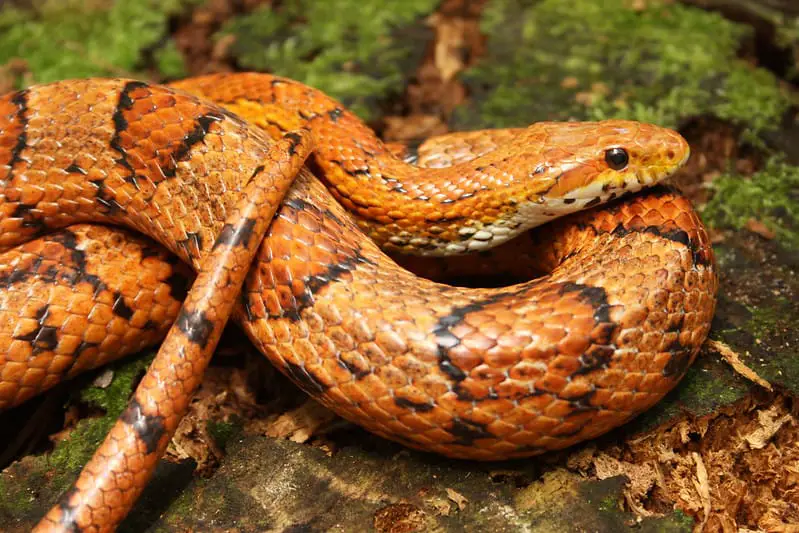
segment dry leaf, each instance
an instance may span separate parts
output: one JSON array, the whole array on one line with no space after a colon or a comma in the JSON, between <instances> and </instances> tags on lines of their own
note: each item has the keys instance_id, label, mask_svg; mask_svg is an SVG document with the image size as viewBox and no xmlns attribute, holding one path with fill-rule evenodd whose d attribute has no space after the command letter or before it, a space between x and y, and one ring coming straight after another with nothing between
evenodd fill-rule
<instances>
[{"instance_id":1,"label":"dry leaf","mask_svg":"<svg viewBox=\"0 0 799 533\"><path fill-rule=\"evenodd\" d=\"M769 240L773 239L776 235L776 233L765 225L764 223L754 218L750 218L746 223L745 226L747 229L759 235L764 238Z\"/></svg>"},{"instance_id":2,"label":"dry leaf","mask_svg":"<svg viewBox=\"0 0 799 533\"><path fill-rule=\"evenodd\" d=\"M459 493L454 490L450 488L446 488L445 490L449 499L457 505L458 509L462 511L465 507L468 499Z\"/></svg>"}]
</instances>

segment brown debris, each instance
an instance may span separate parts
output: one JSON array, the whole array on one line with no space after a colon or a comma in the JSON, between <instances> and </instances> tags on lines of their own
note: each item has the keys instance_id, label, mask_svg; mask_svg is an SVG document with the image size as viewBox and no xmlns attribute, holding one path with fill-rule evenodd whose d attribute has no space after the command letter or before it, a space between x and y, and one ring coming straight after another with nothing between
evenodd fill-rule
<instances>
[{"instance_id":1,"label":"brown debris","mask_svg":"<svg viewBox=\"0 0 799 533\"><path fill-rule=\"evenodd\" d=\"M414 505L402 503L390 505L381 509L375 513L373 524L375 530L379 533L402 533L418 531L424 526L426 520L425 513Z\"/></svg>"},{"instance_id":2,"label":"brown debris","mask_svg":"<svg viewBox=\"0 0 799 533\"><path fill-rule=\"evenodd\" d=\"M248 425L248 433L259 430L255 428L261 428L264 434L273 438L286 438L297 443L304 443L319 432L320 428L327 426L338 418L334 413L314 400L309 399L299 407L284 414L271 421Z\"/></svg>"},{"instance_id":3,"label":"brown debris","mask_svg":"<svg viewBox=\"0 0 799 533\"><path fill-rule=\"evenodd\" d=\"M426 20L435 33L435 37L416 73L415 80L408 86L404 101L405 111L402 116L385 117L384 121L386 128L382 136L389 141L408 141L448 132L446 124L452 111L467 99L466 89L458 78L458 74L473 64L484 51L484 38L479 29L479 17L484 1L445 0L437 11Z\"/></svg>"},{"instance_id":4,"label":"brown debris","mask_svg":"<svg viewBox=\"0 0 799 533\"><path fill-rule=\"evenodd\" d=\"M626 501L632 511L641 516L648 516L654 514L644 507L643 503L658 479L658 473L656 464L652 463L635 464L619 460L606 454L599 454L592 461L596 477L601 480L621 475L626 476L629 481L623 493Z\"/></svg>"},{"instance_id":5,"label":"brown debris","mask_svg":"<svg viewBox=\"0 0 799 533\"><path fill-rule=\"evenodd\" d=\"M614 445L589 457L584 450L569 459L568 466L600 478L623 474L631 480L625 493L627 507L641 516L671 512L675 507L694 517L696 524L695 531L714 531L735 532L747 529L751 530L796 532L799 521L799 429L791 399L780 395L761 402L749 399L706 416L667 424L621 446Z\"/></svg>"},{"instance_id":6,"label":"brown debris","mask_svg":"<svg viewBox=\"0 0 799 533\"><path fill-rule=\"evenodd\" d=\"M449 488L445 489L448 499L457 505L458 510L464 510L468 502L467 498L453 489Z\"/></svg>"}]
</instances>

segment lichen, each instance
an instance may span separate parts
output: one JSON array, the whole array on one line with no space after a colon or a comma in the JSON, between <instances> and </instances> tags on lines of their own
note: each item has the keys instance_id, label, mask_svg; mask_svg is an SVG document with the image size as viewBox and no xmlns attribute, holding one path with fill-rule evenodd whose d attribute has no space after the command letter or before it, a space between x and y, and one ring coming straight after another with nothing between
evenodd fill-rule
<instances>
[{"instance_id":1,"label":"lichen","mask_svg":"<svg viewBox=\"0 0 799 533\"><path fill-rule=\"evenodd\" d=\"M374 118L381 102L401 91L413 66L417 64L426 41L431 35L421 23L421 19L432 12L439 0L416 0L388 3L377 0L345 0L334 2L302 1L282 3L279 9L264 5L247 14L229 20L215 37L219 39L231 34L236 38L229 51L242 68L271 72L298 80L320 89L337 98L364 119Z\"/></svg>"},{"instance_id":2,"label":"lichen","mask_svg":"<svg viewBox=\"0 0 799 533\"><path fill-rule=\"evenodd\" d=\"M455 128L500 127L520 126L539 120L573 118L583 119L628 118L675 127L688 118L703 115L714 115L738 124L754 134L776 126L790 101L781 92L775 77L765 70L752 68L736 58L737 48L749 29L725 19L719 15L677 3L652 0L636 10L628 0L522 1L494 0L487 6L481 26L489 37L487 55L463 77L472 91L473 103L458 110L453 120Z\"/></svg>"},{"instance_id":3,"label":"lichen","mask_svg":"<svg viewBox=\"0 0 799 533\"><path fill-rule=\"evenodd\" d=\"M750 176L728 173L716 178L712 183L714 194L702 211L703 220L718 228L729 228L742 229L752 219L763 223L776 234L778 241L785 246L792 249L799 249L799 167L788 164L777 157L773 157L767 163L764 169Z\"/></svg>"}]
</instances>

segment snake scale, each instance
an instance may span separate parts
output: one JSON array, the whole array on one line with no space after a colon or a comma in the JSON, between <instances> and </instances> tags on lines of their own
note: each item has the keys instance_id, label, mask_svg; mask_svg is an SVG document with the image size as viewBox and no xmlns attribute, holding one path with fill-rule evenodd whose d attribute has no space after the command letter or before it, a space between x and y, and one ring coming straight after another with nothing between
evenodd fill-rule
<instances>
[{"instance_id":1,"label":"snake scale","mask_svg":"<svg viewBox=\"0 0 799 533\"><path fill-rule=\"evenodd\" d=\"M416 167L379 141L371 130L334 100L296 81L263 74L242 73L191 78L166 87L130 80L72 80L29 88L0 98L0 410L14 406L60 381L167 338L120 420L72 487L38 526L41 531L111 531L132 507L188 405L230 312L257 348L300 387L345 418L403 445L455 457L486 460L531 456L601 435L653 405L680 380L707 335L715 305L717 274L707 233L686 198L660 186L629 195L670 176L688 158L688 144L672 130L628 121L538 123L524 129L456 133L421 146ZM481 252L483 269L546 273L532 280L500 288L463 288L415 276L383 252L415 254L422 263L440 256ZM468 255L453 270L470 268ZM199 272L190 291L191 270Z\"/></svg>"}]
</instances>

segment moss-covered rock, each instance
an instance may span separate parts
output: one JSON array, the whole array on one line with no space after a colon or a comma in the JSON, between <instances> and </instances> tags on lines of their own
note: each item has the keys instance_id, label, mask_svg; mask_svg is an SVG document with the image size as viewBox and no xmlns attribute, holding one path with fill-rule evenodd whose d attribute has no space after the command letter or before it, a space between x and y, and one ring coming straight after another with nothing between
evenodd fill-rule
<instances>
[{"instance_id":1,"label":"moss-covered rock","mask_svg":"<svg viewBox=\"0 0 799 533\"><path fill-rule=\"evenodd\" d=\"M455 113L453 123L455 129L522 126L540 120L574 118L580 119L627 118L676 127L690 117L713 115L736 122L753 132L775 127L788 104L788 98L782 94L776 79L767 71L753 68L735 57L740 43L749 30L718 15L672 2L647 1L641 9L633 9L629 1L493 0L488 5L482 19L482 28L489 37L486 56L463 77L473 96L472 102Z\"/></svg>"},{"instance_id":2,"label":"moss-covered rock","mask_svg":"<svg viewBox=\"0 0 799 533\"><path fill-rule=\"evenodd\" d=\"M0 523L4 525L4 530L9 530L13 524L20 524L20 530L30 529L30 521L37 519L43 515L42 501L52 504L57 496L71 484L80 470L88 461L125 407L135 382L141 377L152 359L153 354L145 354L125 361L113 364L103 371L105 376L112 377L107 385L99 386L93 383L76 392L82 402L90 408L98 411L102 416L86 418L78 422L66 438L57 443L52 452L44 455L26 457L23 461L17 462L0 474L0 494L4 495L0 500Z\"/></svg>"}]
</instances>

